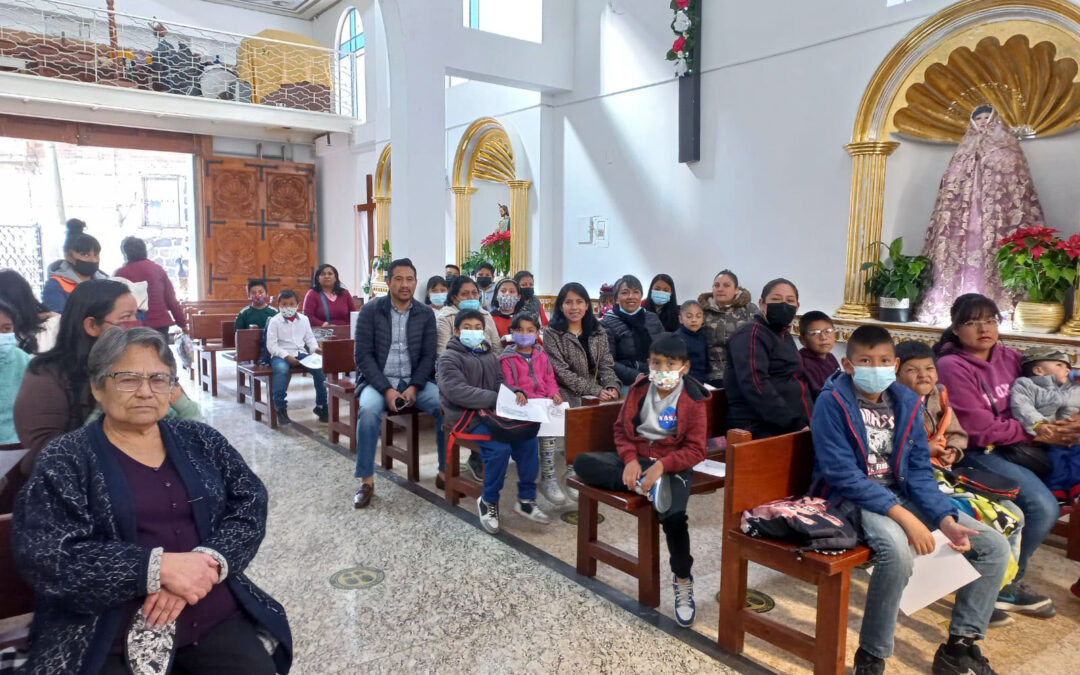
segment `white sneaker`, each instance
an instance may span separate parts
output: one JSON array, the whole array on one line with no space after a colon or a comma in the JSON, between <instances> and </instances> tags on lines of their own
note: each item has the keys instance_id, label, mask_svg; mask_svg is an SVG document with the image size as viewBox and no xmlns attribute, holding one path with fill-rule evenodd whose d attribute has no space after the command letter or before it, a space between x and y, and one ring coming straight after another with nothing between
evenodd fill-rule
<instances>
[{"instance_id":1,"label":"white sneaker","mask_svg":"<svg viewBox=\"0 0 1080 675\"><path fill-rule=\"evenodd\" d=\"M696 616L696 607L693 595L693 579L692 575L687 583L679 583L676 576L673 574L672 579L674 594L675 617L678 624L682 627L688 627L693 624Z\"/></svg>"},{"instance_id":2,"label":"white sneaker","mask_svg":"<svg viewBox=\"0 0 1080 675\"><path fill-rule=\"evenodd\" d=\"M483 497L478 497L477 502L479 517L483 529L490 534L498 534L500 527L498 509L498 504L491 504L484 502Z\"/></svg>"},{"instance_id":3,"label":"white sneaker","mask_svg":"<svg viewBox=\"0 0 1080 675\"><path fill-rule=\"evenodd\" d=\"M573 502L577 502L579 498L579 492L578 490L567 485L565 492L566 496ZM577 478L572 465L568 465L565 477L566 479Z\"/></svg>"},{"instance_id":4,"label":"white sneaker","mask_svg":"<svg viewBox=\"0 0 1080 675\"><path fill-rule=\"evenodd\" d=\"M550 523L550 519L548 515L541 510L536 504L535 500L518 500L514 508L515 512L532 521L544 524Z\"/></svg>"},{"instance_id":5,"label":"white sneaker","mask_svg":"<svg viewBox=\"0 0 1080 675\"><path fill-rule=\"evenodd\" d=\"M556 506L561 506L566 504L568 500L557 480L554 477L541 480L538 486L540 492L547 501Z\"/></svg>"}]
</instances>

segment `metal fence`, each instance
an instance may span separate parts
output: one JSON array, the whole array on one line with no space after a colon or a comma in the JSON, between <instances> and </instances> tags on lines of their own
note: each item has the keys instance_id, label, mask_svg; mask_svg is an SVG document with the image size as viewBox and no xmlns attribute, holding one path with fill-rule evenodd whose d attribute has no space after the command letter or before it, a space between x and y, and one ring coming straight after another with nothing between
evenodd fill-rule
<instances>
[{"instance_id":1,"label":"metal fence","mask_svg":"<svg viewBox=\"0 0 1080 675\"><path fill-rule=\"evenodd\" d=\"M44 282L44 264L42 258L42 248L41 229L39 224L31 225L0 225L0 268L11 268L23 276L33 288L36 296L40 298Z\"/></svg>"},{"instance_id":2,"label":"metal fence","mask_svg":"<svg viewBox=\"0 0 1080 675\"><path fill-rule=\"evenodd\" d=\"M354 80L351 70L342 68L339 53L303 36L268 29L254 36L202 28L55 0L0 0L0 71L159 92L330 113L338 112L337 101L351 102Z\"/></svg>"}]
</instances>

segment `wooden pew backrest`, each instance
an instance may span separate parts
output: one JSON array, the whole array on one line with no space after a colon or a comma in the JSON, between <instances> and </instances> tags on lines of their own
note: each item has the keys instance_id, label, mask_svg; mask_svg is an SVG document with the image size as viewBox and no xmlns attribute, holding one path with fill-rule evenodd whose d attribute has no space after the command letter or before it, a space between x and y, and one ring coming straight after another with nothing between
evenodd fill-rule
<instances>
[{"instance_id":1,"label":"wooden pew backrest","mask_svg":"<svg viewBox=\"0 0 1080 675\"><path fill-rule=\"evenodd\" d=\"M748 432L741 430L728 431L726 453L725 528L737 527L742 512L773 500L806 493L813 467L813 450L811 434L808 430L753 441Z\"/></svg>"},{"instance_id":2,"label":"wooden pew backrest","mask_svg":"<svg viewBox=\"0 0 1080 675\"><path fill-rule=\"evenodd\" d=\"M228 322L230 323L235 320L235 315L217 314L196 314L191 317L191 321L189 327L189 334L192 340L223 340L222 328L224 323Z\"/></svg>"},{"instance_id":3,"label":"wooden pew backrest","mask_svg":"<svg viewBox=\"0 0 1080 675\"><path fill-rule=\"evenodd\" d=\"M236 354L236 363L250 363L258 360L261 351L262 329L254 328L256 329L242 329L235 332Z\"/></svg>"},{"instance_id":4,"label":"wooden pew backrest","mask_svg":"<svg viewBox=\"0 0 1080 675\"><path fill-rule=\"evenodd\" d=\"M350 339L334 339L321 342L323 362L323 371L327 378L339 376L355 370L354 349L354 341Z\"/></svg>"}]
</instances>

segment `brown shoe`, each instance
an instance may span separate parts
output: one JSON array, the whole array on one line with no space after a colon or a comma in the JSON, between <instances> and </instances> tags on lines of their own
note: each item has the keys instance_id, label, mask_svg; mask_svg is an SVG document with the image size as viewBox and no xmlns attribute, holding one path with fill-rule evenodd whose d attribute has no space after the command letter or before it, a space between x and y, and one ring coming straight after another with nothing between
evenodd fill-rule
<instances>
[{"instance_id":1,"label":"brown shoe","mask_svg":"<svg viewBox=\"0 0 1080 675\"><path fill-rule=\"evenodd\" d=\"M354 496L353 505L355 509L360 509L368 507L373 496L374 488L373 484L369 483L362 483Z\"/></svg>"},{"instance_id":2,"label":"brown shoe","mask_svg":"<svg viewBox=\"0 0 1080 675\"><path fill-rule=\"evenodd\" d=\"M435 481L435 487L440 490L445 490L445 480L442 474L437 474Z\"/></svg>"}]
</instances>

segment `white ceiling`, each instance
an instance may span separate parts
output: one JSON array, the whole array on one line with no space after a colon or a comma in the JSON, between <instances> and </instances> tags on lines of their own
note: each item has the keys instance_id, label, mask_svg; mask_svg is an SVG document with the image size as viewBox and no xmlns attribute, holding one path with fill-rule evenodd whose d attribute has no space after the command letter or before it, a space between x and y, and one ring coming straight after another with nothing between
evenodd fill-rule
<instances>
[{"instance_id":1,"label":"white ceiling","mask_svg":"<svg viewBox=\"0 0 1080 675\"><path fill-rule=\"evenodd\" d=\"M236 6L261 12L276 14L305 20L314 18L340 0L206 0L213 3Z\"/></svg>"}]
</instances>

